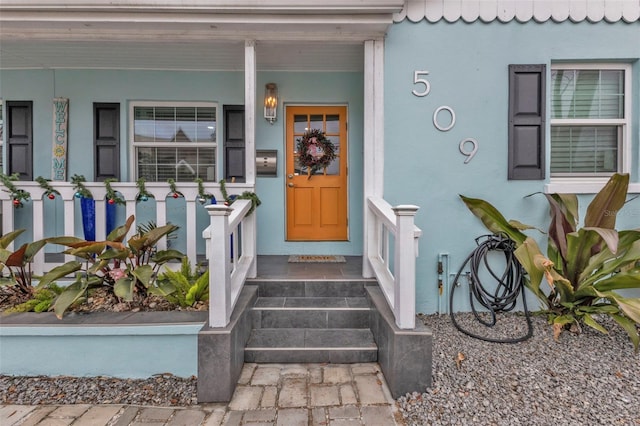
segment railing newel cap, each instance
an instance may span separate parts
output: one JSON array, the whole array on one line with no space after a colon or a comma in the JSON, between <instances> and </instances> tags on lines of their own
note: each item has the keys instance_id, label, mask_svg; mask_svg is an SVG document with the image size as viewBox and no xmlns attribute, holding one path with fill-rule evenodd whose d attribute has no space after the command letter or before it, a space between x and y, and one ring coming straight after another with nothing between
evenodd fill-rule
<instances>
[{"instance_id":1,"label":"railing newel cap","mask_svg":"<svg viewBox=\"0 0 640 426\"><path fill-rule=\"evenodd\" d=\"M419 210L419 206L406 204L408 205L400 205L392 207L392 209L396 215L415 215L418 210Z\"/></svg>"}]
</instances>

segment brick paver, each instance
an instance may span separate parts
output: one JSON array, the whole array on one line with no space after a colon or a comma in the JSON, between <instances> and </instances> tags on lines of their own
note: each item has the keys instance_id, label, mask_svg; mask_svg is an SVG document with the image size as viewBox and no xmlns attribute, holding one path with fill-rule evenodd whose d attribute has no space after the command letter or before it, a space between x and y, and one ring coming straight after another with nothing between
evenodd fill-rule
<instances>
[{"instance_id":1,"label":"brick paver","mask_svg":"<svg viewBox=\"0 0 640 426\"><path fill-rule=\"evenodd\" d=\"M0 406L0 425L5 426L178 426L224 426L269 425L293 426L300 425L335 426L346 425L389 426L398 425L395 416L395 401L391 398L377 363L368 363L348 365L334 364L253 364L247 363L242 370L235 393L229 404L203 404L191 407L144 407L113 405L103 405L93 406L85 404L54 406L32 406L10 405Z\"/></svg>"}]
</instances>

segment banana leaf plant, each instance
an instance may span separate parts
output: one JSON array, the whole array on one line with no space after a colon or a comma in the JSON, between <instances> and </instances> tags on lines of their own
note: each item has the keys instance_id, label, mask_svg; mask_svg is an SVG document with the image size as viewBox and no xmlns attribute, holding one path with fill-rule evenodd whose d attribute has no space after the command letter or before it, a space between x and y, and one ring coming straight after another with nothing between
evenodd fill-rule
<instances>
[{"instance_id":1,"label":"banana leaf plant","mask_svg":"<svg viewBox=\"0 0 640 426\"><path fill-rule=\"evenodd\" d=\"M554 338L558 338L563 329L573 326L579 330L581 323L603 333L609 332L598 320L601 315L609 316L626 331L637 353L640 343L640 336L638 330L640 323L640 297L623 297L617 290L640 289L640 229L617 231L615 227L616 217L625 204L629 180L629 174L614 174L588 206L582 227L579 227L578 198L573 194L545 194L550 208L550 222L547 237L548 243L546 257L541 251L536 241L522 232L533 228L516 221L509 221L491 204L483 200L459 196L473 214L478 217L491 232L507 234L516 244L516 256L527 272L526 285L542 303L554 330ZM543 289L543 279L549 288Z\"/></svg>"},{"instance_id":2,"label":"banana leaf plant","mask_svg":"<svg viewBox=\"0 0 640 426\"><path fill-rule=\"evenodd\" d=\"M33 294L34 290L32 283L33 276L31 267L34 257L46 244L48 240L44 239L24 244L13 252L7 249L10 243L14 241L17 237L26 230L20 229L8 233L0 237L0 272L6 267L9 271L9 277L0 276L0 285L6 286L21 294L29 295Z\"/></svg>"},{"instance_id":3,"label":"banana leaf plant","mask_svg":"<svg viewBox=\"0 0 640 426\"><path fill-rule=\"evenodd\" d=\"M176 231L178 227L172 224L140 230L125 243L125 239L134 221L134 216L130 216L125 224L113 230L104 241L87 241L74 237L66 237L48 238L49 242L69 247L63 252L81 260L74 260L53 269L43 276L39 283L39 288L68 275L76 273L76 279L56 300L53 307L55 313L60 319L69 307L84 296L90 288L105 286L111 289L116 296L126 301L133 301L136 294L143 298L154 285L159 268L169 261L182 259L183 253L176 250L156 250L157 243L164 237Z\"/></svg>"}]
</instances>

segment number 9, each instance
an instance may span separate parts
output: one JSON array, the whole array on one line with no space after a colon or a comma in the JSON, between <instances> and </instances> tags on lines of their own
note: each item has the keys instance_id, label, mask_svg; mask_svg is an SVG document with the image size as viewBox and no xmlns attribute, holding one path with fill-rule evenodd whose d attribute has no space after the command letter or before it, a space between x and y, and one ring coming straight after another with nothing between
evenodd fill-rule
<instances>
[{"instance_id":1,"label":"number 9","mask_svg":"<svg viewBox=\"0 0 640 426\"><path fill-rule=\"evenodd\" d=\"M430 85L429 81L423 78L419 78L421 74L428 75L430 71L424 70L415 70L414 73L414 79L413 84L423 84L425 87L424 91L420 92L416 91L417 90L412 90L412 94L419 97L423 97L427 95L430 91Z\"/></svg>"},{"instance_id":2,"label":"number 9","mask_svg":"<svg viewBox=\"0 0 640 426\"><path fill-rule=\"evenodd\" d=\"M475 139L471 138L466 138L461 141L459 145L459 150L462 155L467 156L467 160L466 158L464 162L466 164L470 162L473 157L474 157L478 149L478 143ZM472 144L473 147L471 151L466 151L465 146L467 142Z\"/></svg>"}]
</instances>

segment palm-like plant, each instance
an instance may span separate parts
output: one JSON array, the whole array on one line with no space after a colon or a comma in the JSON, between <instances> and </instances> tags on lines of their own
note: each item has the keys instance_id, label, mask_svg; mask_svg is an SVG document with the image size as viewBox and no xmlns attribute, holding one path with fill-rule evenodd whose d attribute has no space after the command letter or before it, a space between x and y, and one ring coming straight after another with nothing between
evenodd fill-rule
<instances>
[{"instance_id":1,"label":"palm-like plant","mask_svg":"<svg viewBox=\"0 0 640 426\"><path fill-rule=\"evenodd\" d=\"M640 229L620 231L615 230L616 216L625 203L629 179L628 174L615 174L594 198L588 207L583 227L579 229L578 200L574 194L545 194L550 207L547 256L543 255L536 241L522 232L532 228L517 221L507 221L499 211L486 201L460 196L467 206L491 232L507 234L516 244L516 256L528 274L526 285L542 302L554 329L554 337L557 338L566 326L584 324L606 334L607 330L598 320L598 315L608 315L626 331L637 351L640 344L640 336L637 327L640 323L640 298L624 297L616 290L640 289ZM550 287L547 294L542 287L543 277Z\"/></svg>"}]
</instances>

